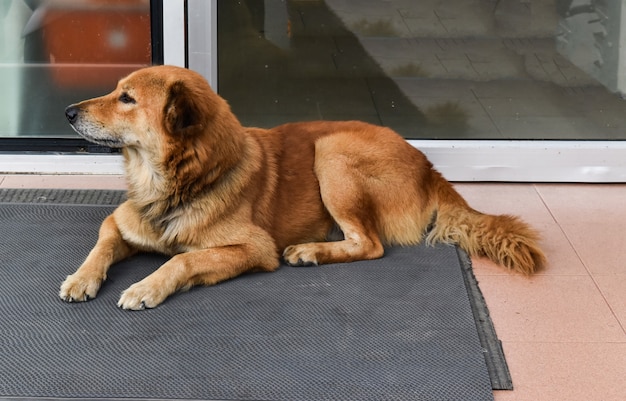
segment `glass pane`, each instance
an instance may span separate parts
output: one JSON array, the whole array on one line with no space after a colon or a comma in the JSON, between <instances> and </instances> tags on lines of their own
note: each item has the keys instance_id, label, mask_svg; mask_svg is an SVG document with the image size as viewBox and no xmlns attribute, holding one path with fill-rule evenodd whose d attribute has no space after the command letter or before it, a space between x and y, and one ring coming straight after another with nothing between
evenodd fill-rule
<instances>
[{"instance_id":1,"label":"glass pane","mask_svg":"<svg viewBox=\"0 0 626 401\"><path fill-rule=\"evenodd\" d=\"M0 116L0 137L26 136L31 137L76 137L64 118L64 107L77 101L109 92L120 78L133 70L151 64L150 0L0 0Z\"/></svg>"},{"instance_id":2,"label":"glass pane","mask_svg":"<svg viewBox=\"0 0 626 401\"><path fill-rule=\"evenodd\" d=\"M626 0L465 0L243 0L218 2L219 91L229 102L244 124L269 127L286 121L324 119L358 119L392 127L407 138L460 139L626 139L626 107L619 93L626 92Z\"/></svg>"}]
</instances>

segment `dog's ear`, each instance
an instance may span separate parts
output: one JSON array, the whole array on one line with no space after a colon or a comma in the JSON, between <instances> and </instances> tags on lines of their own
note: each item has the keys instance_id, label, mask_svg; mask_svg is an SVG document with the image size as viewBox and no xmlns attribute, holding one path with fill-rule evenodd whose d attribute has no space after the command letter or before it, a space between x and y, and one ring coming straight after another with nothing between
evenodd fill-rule
<instances>
[{"instance_id":1,"label":"dog's ear","mask_svg":"<svg viewBox=\"0 0 626 401\"><path fill-rule=\"evenodd\" d=\"M164 110L164 124L167 131L172 134L183 135L191 135L202 129L204 109L200 103L197 94L195 94L181 81L176 81L169 88L167 101Z\"/></svg>"}]
</instances>

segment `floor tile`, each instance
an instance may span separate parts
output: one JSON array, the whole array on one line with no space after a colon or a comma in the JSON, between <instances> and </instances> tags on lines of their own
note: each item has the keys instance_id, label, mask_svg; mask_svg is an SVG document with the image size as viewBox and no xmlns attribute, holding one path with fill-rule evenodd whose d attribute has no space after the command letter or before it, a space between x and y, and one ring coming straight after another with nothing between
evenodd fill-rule
<instances>
[{"instance_id":1,"label":"floor tile","mask_svg":"<svg viewBox=\"0 0 626 401\"><path fill-rule=\"evenodd\" d=\"M623 401L626 390L624 379L626 375L626 343L505 343L504 347L513 381L514 391L494 391L495 401Z\"/></svg>"},{"instance_id":2,"label":"floor tile","mask_svg":"<svg viewBox=\"0 0 626 401\"><path fill-rule=\"evenodd\" d=\"M487 276L477 275L479 286L484 293L487 304L499 337L502 341L527 342L626 342L626 334L591 277L585 276L560 276L538 275L530 278L518 276Z\"/></svg>"},{"instance_id":3,"label":"floor tile","mask_svg":"<svg viewBox=\"0 0 626 401\"><path fill-rule=\"evenodd\" d=\"M537 187L539 192L581 259L592 274L610 275L615 274L626 274L626 263L623 250L626 249L626 238L622 233L626 225L626 213L622 213L626 202L626 185L596 185L582 184L580 185L541 185Z\"/></svg>"},{"instance_id":4,"label":"floor tile","mask_svg":"<svg viewBox=\"0 0 626 401\"><path fill-rule=\"evenodd\" d=\"M594 275L594 279L613 312L621 324L623 329L626 331L626 274L621 275Z\"/></svg>"},{"instance_id":5,"label":"floor tile","mask_svg":"<svg viewBox=\"0 0 626 401\"><path fill-rule=\"evenodd\" d=\"M550 216L546 208L534 187L534 186L526 184L485 184L463 183L456 183L455 187L460 194L469 202L471 206L482 212L494 214L515 214L527 218L545 219Z\"/></svg>"}]
</instances>

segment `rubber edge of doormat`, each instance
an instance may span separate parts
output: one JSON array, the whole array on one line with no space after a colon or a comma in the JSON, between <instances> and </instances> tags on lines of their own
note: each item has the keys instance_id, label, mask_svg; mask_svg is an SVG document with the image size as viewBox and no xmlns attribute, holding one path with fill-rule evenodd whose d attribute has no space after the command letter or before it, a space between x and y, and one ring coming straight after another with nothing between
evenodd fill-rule
<instances>
[{"instance_id":1,"label":"rubber edge of doormat","mask_svg":"<svg viewBox=\"0 0 626 401\"><path fill-rule=\"evenodd\" d=\"M101 190L79 189L34 189L12 188L0 189L0 203L26 203L49 204L65 204L88 205L99 205L116 206L122 203L126 198L126 191L120 190Z\"/></svg>"},{"instance_id":2,"label":"rubber edge of doormat","mask_svg":"<svg viewBox=\"0 0 626 401\"><path fill-rule=\"evenodd\" d=\"M504 354L502 343L498 338L483 295L473 272L471 260L467 253L458 247L456 247L461 266L466 287L479 338L484 351L484 356L493 390L513 390L512 378Z\"/></svg>"}]
</instances>

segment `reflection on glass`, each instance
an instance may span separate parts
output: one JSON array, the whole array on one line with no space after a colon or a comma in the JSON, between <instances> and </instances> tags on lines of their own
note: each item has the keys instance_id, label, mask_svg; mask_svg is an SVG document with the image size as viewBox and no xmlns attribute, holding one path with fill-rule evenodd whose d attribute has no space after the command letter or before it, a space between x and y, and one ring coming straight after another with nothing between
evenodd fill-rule
<instances>
[{"instance_id":1,"label":"reflection on glass","mask_svg":"<svg viewBox=\"0 0 626 401\"><path fill-rule=\"evenodd\" d=\"M474 139L626 139L626 106L619 93L624 91L626 17L624 0L418 0L266 0L218 1L219 90L245 125L271 126L287 121L321 119L358 119L389 126L409 138Z\"/></svg>"},{"instance_id":2,"label":"reflection on glass","mask_svg":"<svg viewBox=\"0 0 626 401\"><path fill-rule=\"evenodd\" d=\"M74 136L64 120L63 111L66 105L88 97L100 95L111 90L119 78L133 70L151 64L150 0L0 0L0 87L4 89L0 95L0 136Z\"/></svg>"}]
</instances>

